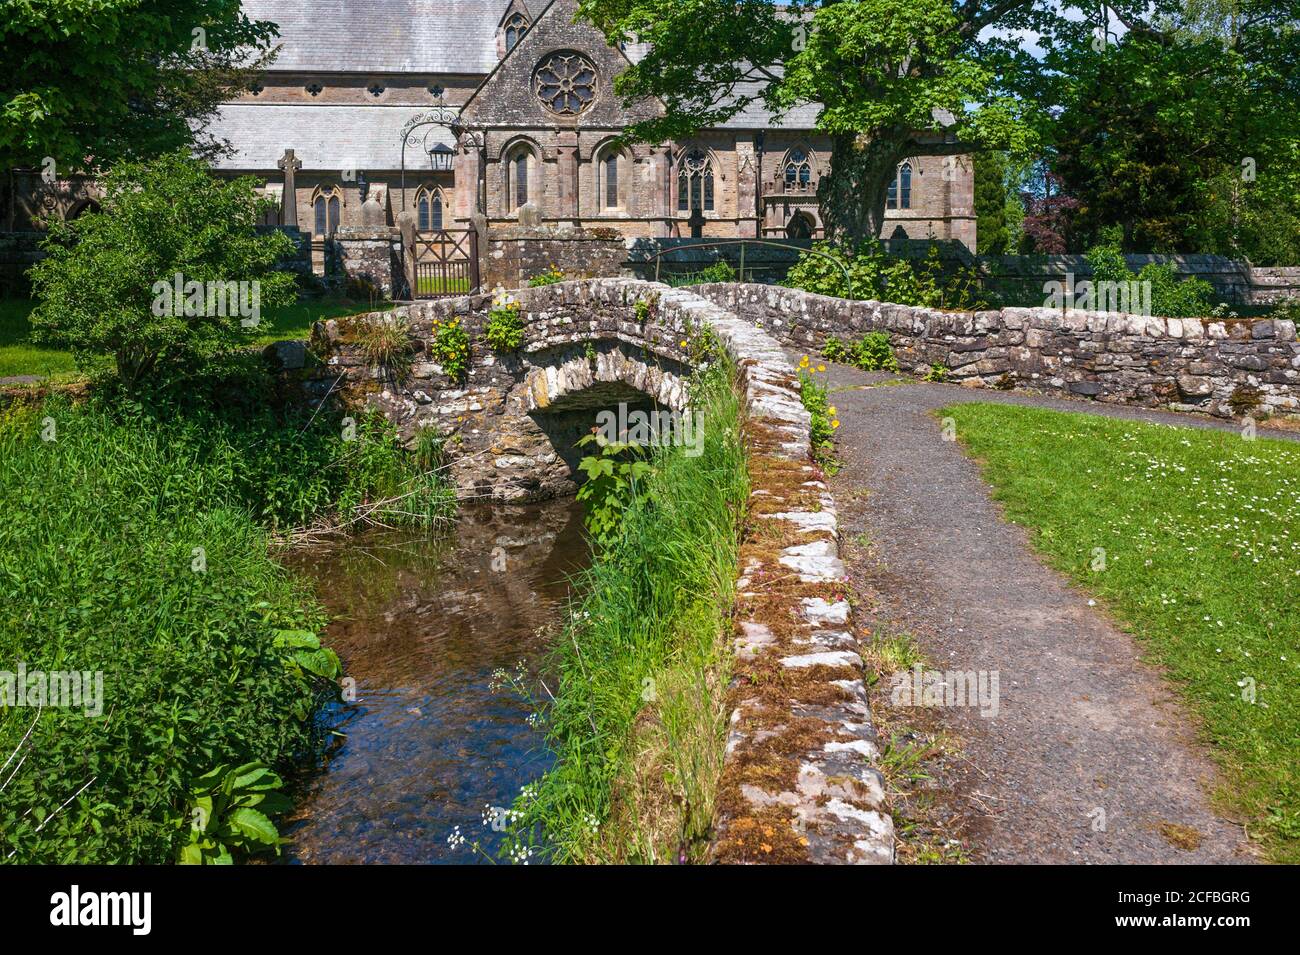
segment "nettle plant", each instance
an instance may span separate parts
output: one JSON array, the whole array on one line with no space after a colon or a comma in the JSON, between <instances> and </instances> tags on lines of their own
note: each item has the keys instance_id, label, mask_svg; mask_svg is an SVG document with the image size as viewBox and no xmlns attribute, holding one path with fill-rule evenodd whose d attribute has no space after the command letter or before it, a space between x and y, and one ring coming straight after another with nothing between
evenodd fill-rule
<instances>
[{"instance_id":1,"label":"nettle plant","mask_svg":"<svg viewBox=\"0 0 1300 955\"><path fill-rule=\"evenodd\" d=\"M440 365L447 376L454 381L462 382L468 374L471 352L469 337L459 319L453 319L446 321L435 319L432 324L433 336L429 346L431 358Z\"/></svg>"},{"instance_id":2,"label":"nettle plant","mask_svg":"<svg viewBox=\"0 0 1300 955\"><path fill-rule=\"evenodd\" d=\"M499 355L514 352L522 346L524 338L524 328L519 301L499 286L494 291L493 304L488 316L485 331L485 337L490 348Z\"/></svg>"},{"instance_id":3,"label":"nettle plant","mask_svg":"<svg viewBox=\"0 0 1300 955\"><path fill-rule=\"evenodd\" d=\"M594 431L577 441L579 447L595 446L595 453L582 458L577 467L588 476L575 496L587 509L585 524L596 545L601 548L611 547L621 536L624 515L631 504L644 502L649 494L647 478L653 471L652 465L644 459L646 448L634 442L613 441Z\"/></svg>"}]
</instances>

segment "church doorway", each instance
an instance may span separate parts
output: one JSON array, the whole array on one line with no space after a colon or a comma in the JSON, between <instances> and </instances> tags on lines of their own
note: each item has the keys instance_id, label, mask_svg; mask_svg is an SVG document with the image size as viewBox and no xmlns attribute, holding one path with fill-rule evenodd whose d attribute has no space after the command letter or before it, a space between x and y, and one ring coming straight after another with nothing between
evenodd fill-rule
<instances>
[{"instance_id":1,"label":"church doorway","mask_svg":"<svg viewBox=\"0 0 1300 955\"><path fill-rule=\"evenodd\" d=\"M796 212L787 223L785 231L787 238L795 240L810 239L813 235L815 225L809 214L802 212Z\"/></svg>"}]
</instances>

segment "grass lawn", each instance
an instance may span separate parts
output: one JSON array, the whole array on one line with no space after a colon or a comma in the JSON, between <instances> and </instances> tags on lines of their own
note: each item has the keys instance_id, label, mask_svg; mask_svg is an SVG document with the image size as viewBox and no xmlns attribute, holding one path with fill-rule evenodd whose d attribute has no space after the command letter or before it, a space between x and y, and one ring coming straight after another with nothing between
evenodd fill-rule
<instances>
[{"instance_id":1,"label":"grass lawn","mask_svg":"<svg viewBox=\"0 0 1300 955\"><path fill-rule=\"evenodd\" d=\"M1035 544L1051 563L1089 591L1136 635L1149 660L1163 666L1198 719L1200 733L1224 768L1225 789L1215 795L1220 808L1246 819L1248 831L1277 862L1300 863L1300 509L1300 444L1264 439L1248 441L1237 434L1131 422L1084 414L970 403L939 412L956 420L958 438L979 461L1011 520L1035 529Z\"/></svg>"},{"instance_id":2,"label":"grass lawn","mask_svg":"<svg viewBox=\"0 0 1300 955\"><path fill-rule=\"evenodd\" d=\"M27 339L31 329L27 319L35 303L27 299L0 298L0 377L23 375L36 375L44 377L76 371L71 354L66 351L32 345Z\"/></svg>"},{"instance_id":3,"label":"grass lawn","mask_svg":"<svg viewBox=\"0 0 1300 955\"><path fill-rule=\"evenodd\" d=\"M469 278L461 276L426 275L417 278L417 292L422 295L437 294L469 294L471 288Z\"/></svg>"},{"instance_id":4,"label":"grass lawn","mask_svg":"<svg viewBox=\"0 0 1300 955\"><path fill-rule=\"evenodd\" d=\"M28 318L35 302L27 299L0 298L0 377L34 375L43 377L76 373L76 366L70 352L59 349L36 346L29 342L31 328ZM342 298L333 297L320 299L302 299L291 305L276 309L268 309L262 314L257 336L250 339L250 345L261 345L281 339L304 339L309 337L313 321L321 319L335 318L372 310L392 308L392 304L384 303L375 306Z\"/></svg>"}]
</instances>

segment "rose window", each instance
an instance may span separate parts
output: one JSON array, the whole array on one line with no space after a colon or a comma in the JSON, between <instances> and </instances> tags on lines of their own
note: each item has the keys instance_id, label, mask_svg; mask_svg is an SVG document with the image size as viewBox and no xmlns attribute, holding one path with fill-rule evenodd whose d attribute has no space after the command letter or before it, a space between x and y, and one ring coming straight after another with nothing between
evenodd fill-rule
<instances>
[{"instance_id":1,"label":"rose window","mask_svg":"<svg viewBox=\"0 0 1300 955\"><path fill-rule=\"evenodd\" d=\"M595 67L586 57L574 52L553 53L541 63L536 72L536 94L548 110L558 114L576 115L584 111L595 98L597 77Z\"/></svg>"}]
</instances>

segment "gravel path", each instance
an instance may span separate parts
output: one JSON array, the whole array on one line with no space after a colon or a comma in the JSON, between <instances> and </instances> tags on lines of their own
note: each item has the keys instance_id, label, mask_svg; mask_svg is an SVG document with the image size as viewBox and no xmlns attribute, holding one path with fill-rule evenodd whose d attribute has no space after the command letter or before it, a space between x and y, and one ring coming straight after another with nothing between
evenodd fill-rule
<instances>
[{"instance_id":1,"label":"gravel path","mask_svg":"<svg viewBox=\"0 0 1300 955\"><path fill-rule=\"evenodd\" d=\"M849 547L852 583L867 600L865 619L913 632L931 667L964 671L998 671L1000 700L996 717L981 717L978 706L931 710L945 731L961 739L963 755L945 781L974 862L1069 863L1212 863L1253 861L1240 827L1214 816L1206 797L1216 769L1191 736L1187 714L1157 672L1141 663L1134 641L1032 553L1024 530L1004 521L976 467L953 442L943 442L933 410L958 401L999 401L1206 427L1233 427L1217 422L1136 409L921 383L878 386L887 376L831 365L833 403L839 410L841 472L830 482L841 512L841 532L849 541L865 531L871 547ZM889 687L881 685L874 706L891 706ZM1098 808L1105 813L1105 831L1093 831Z\"/></svg>"}]
</instances>

